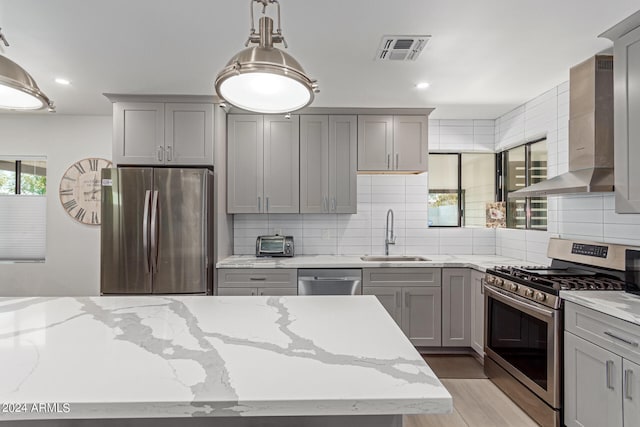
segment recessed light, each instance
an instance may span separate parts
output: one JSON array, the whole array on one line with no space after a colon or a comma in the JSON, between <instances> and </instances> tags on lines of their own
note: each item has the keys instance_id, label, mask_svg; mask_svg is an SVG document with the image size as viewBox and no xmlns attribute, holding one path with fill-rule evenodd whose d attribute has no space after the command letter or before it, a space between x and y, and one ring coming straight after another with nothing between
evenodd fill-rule
<instances>
[{"instance_id":1,"label":"recessed light","mask_svg":"<svg viewBox=\"0 0 640 427\"><path fill-rule=\"evenodd\" d=\"M429 83L425 82L421 82L415 85L417 86L414 86L418 89L425 89L429 87L430 85Z\"/></svg>"},{"instance_id":2,"label":"recessed light","mask_svg":"<svg viewBox=\"0 0 640 427\"><path fill-rule=\"evenodd\" d=\"M62 85L70 85L71 82L67 79L61 78L57 78L56 77L55 82Z\"/></svg>"}]
</instances>

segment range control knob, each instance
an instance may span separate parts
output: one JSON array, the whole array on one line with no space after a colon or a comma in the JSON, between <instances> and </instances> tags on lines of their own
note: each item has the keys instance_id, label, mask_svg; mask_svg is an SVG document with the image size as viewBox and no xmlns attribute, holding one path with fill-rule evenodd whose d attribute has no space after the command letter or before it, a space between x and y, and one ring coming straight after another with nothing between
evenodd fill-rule
<instances>
[{"instance_id":1,"label":"range control knob","mask_svg":"<svg viewBox=\"0 0 640 427\"><path fill-rule=\"evenodd\" d=\"M511 283L509 286L510 291L516 292L518 289L519 288L517 284Z\"/></svg>"},{"instance_id":2,"label":"range control knob","mask_svg":"<svg viewBox=\"0 0 640 427\"><path fill-rule=\"evenodd\" d=\"M487 274L485 278L486 282L489 284L494 284L496 280L496 278L495 277L488 274Z\"/></svg>"},{"instance_id":3,"label":"range control knob","mask_svg":"<svg viewBox=\"0 0 640 427\"><path fill-rule=\"evenodd\" d=\"M535 292L535 294L534 298L538 301L542 302L546 300L546 295L540 292Z\"/></svg>"},{"instance_id":4,"label":"range control knob","mask_svg":"<svg viewBox=\"0 0 640 427\"><path fill-rule=\"evenodd\" d=\"M495 282L496 286L498 286L503 287L504 285L504 280L502 279L496 279Z\"/></svg>"},{"instance_id":5,"label":"range control knob","mask_svg":"<svg viewBox=\"0 0 640 427\"><path fill-rule=\"evenodd\" d=\"M534 295L534 291L531 289L526 289L525 292L525 296L529 298L532 298Z\"/></svg>"}]
</instances>

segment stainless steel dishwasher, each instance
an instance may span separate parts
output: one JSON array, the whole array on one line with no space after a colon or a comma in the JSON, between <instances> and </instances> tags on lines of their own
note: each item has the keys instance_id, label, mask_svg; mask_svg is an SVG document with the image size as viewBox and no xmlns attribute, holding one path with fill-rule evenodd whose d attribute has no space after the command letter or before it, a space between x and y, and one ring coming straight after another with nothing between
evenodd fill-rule
<instances>
[{"instance_id":1,"label":"stainless steel dishwasher","mask_svg":"<svg viewBox=\"0 0 640 427\"><path fill-rule=\"evenodd\" d=\"M362 271L359 269L298 269L298 295L362 295Z\"/></svg>"}]
</instances>

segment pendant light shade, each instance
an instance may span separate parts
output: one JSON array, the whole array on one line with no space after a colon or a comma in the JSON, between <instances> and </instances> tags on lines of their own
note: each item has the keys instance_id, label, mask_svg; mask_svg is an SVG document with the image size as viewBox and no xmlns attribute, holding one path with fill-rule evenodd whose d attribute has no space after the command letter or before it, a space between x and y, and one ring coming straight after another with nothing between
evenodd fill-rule
<instances>
[{"instance_id":1,"label":"pendant light shade","mask_svg":"<svg viewBox=\"0 0 640 427\"><path fill-rule=\"evenodd\" d=\"M301 65L289 54L273 46L274 43L286 43L282 35L279 23L277 31L273 32L273 20L266 16L260 18L258 34L253 28L246 44L255 43L259 45L241 51L232 58L218 75L215 82L215 88L218 95L227 102L241 109L262 113L286 113L298 110L310 104L314 98L314 93L318 91L316 82L307 76ZM251 18L253 26L253 2L263 4L263 11L268 4L275 3L278 7L278 21L279 19L279 3L275 0L251 0Z\"/></svg>"},{"instance_id":2,"label":"pendant light shade","mask_svg":"<svg viewBox=\"0 0 640 427\"><path fill-rule=\"evenodd\" d=\"M54 108L53 103L39 88L35 81L28 72L24 70L21 66L4 56L0 55L0 109L21 110L37 110L47 108L52 112ZM8 44L0 32L0 38L7 47Z\"/></svg>"}]
</instances>

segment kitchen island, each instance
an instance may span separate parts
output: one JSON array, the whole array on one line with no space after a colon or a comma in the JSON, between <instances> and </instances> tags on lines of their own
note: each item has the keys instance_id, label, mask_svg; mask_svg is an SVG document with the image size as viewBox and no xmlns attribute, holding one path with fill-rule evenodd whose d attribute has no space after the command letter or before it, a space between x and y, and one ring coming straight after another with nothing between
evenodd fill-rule
<instances>
[{"instance_id":1,"label":"kitchen island","mask_svg":"<svg viewBox=\"0 0 640 427\"><path fill-rule=\"evenodd\" d=\"M113 425L125 418L140 425L292 426L333 425L401 426L403 414L431 414L452 412L451 396L374 296L248 297L160 296L125 297L0 298L0 421L41 420L48 425L65 425L65 420L79 419L88 425Z\"/></svg>"}]
</instances>

